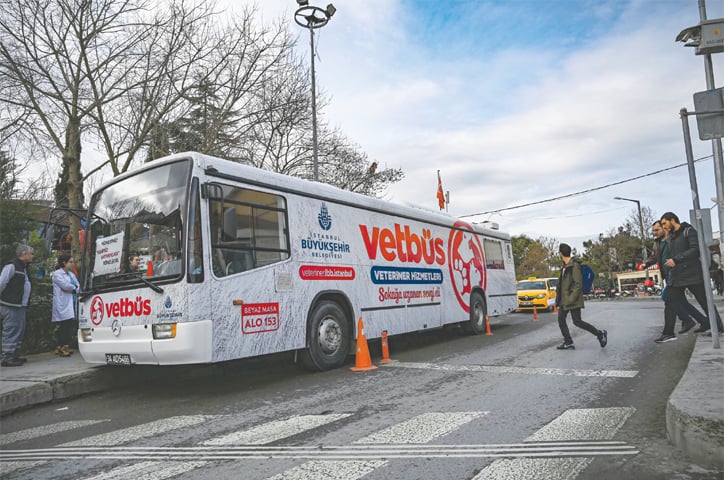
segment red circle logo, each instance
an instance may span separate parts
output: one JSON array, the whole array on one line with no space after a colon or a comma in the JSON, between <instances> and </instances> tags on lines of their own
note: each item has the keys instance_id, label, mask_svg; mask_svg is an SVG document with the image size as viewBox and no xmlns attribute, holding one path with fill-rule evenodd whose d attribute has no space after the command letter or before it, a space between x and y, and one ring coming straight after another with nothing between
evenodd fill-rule
<instances>
[{"instance_id":1,"label":"red circle logo","mask_svg":"<svg viewBox=\"0 0 724 480\"><path fill-rule=\"evenodd\" d=\"M473 286L480 286L484 291L487 287L487 277L485 257L483 249L478 236L474 234L472 226L462 221L457 221L454 225L455 229L451 229L448 244L448 262L450 276L457 299L464 311L469 312L469 299Z\"/></svg>"},{"instance_id":2,"label":"red circle logo","mask_svg":"<svg viewBox=\"0 0 724 480\"><path fill-rule=\"evenodd\" d=\"M90 318L92 323L97 326L101 324L103 320L104 316L104 303L101 297L97 296L93 300L90 307Z\"/></svg>"}]
</instances>

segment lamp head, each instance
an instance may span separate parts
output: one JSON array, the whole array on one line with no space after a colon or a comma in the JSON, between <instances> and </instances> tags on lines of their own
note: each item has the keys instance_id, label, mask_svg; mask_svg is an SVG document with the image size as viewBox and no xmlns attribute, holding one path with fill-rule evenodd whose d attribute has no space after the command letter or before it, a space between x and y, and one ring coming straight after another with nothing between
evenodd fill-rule
<instances>
[{"instance_id":1,"label":"lamp head","mask_svg":"<svg viewBox=\"0 0 724 480\"><path fill-rule=\"evenodd\" d=\"M296 0L298 5L301 7L309 5L308 4L308 0Z\"/></svg>"},{"instance_id":2,"label":"lamp head","mask_svg":"<svg viewBox=\"0 0 724 480\"><path fill-rule=\"evenodd\" d=\"M334 15L336 11L336 7L334 7L334 5L330 3L331 4L328 4L326 8L326 12L329 18L330 18Z\"/></svg>"}]
</instances>

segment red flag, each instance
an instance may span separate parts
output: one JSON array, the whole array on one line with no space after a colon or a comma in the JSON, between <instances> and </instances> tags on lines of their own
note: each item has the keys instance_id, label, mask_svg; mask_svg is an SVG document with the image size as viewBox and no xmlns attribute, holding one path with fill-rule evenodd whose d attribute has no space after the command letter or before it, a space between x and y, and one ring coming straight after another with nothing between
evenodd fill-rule
<instances>
[{"instance_id":1,"label":"red flag","mask_svg":"<svg viewBox=\"0 0 724 480\"><path fill-rule=\"evenodd\" d=\"M438 184L437 197L440 210L443 210L445 207L445 197L441 181L440 173L439 169L437 172L438 176Z\"/></svg>"}]
</instances>

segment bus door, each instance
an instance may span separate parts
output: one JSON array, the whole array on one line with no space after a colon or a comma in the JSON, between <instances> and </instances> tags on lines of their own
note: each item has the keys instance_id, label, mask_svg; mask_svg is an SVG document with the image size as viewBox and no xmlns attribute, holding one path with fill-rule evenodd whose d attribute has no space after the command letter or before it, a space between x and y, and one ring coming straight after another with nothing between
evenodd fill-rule
<instances>
[{"instance_id":1,"label":"bus door","mask_svg":"<svg viewBox=\"0 0 724 480\"><path fill-rule=\"evenodd\" d=\"M304 343L304 329L296 331L290 321L283 322L282 310L288 309L291 301L291 277L283 261L290 257L285 199L281 196L243 187L208 183L210 242L211 298L214 323L214 346L215 360L221 360L259 355L301 347Z\"/></svg>"}]
</instances>

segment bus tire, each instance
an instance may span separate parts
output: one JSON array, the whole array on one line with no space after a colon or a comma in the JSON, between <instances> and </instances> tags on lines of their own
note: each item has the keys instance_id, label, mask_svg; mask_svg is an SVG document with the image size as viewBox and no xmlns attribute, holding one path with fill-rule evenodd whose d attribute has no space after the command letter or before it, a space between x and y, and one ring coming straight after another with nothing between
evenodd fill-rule
<instances>
[{"instance_id":1,"label":"bus tire","mask_svg":"<svg viewBox=\"0 0 724 480\"><path fill-rule=\"evenodd\" d=\"M478 335L484 333L486 330L485 319L487 315L487 307L483 296L480 292L476 291L471 293L470 300L470 320L460 323L464 333L472 335Z\"/></svg>"},{"instance_id":2,"label":"bus tire","mask_svg":"<svg viewBox=\"0 0 724 480\"><path fill-rule=\"evenodd\" d=\"M315 371L323 371L339 367L344 364L351 345L351 329L349 320L343 308L334 301L321 301L315 307L310 316L308 328L308 347L301 352L300 358L303 368Z\"/></svg>"}]
</instances>

